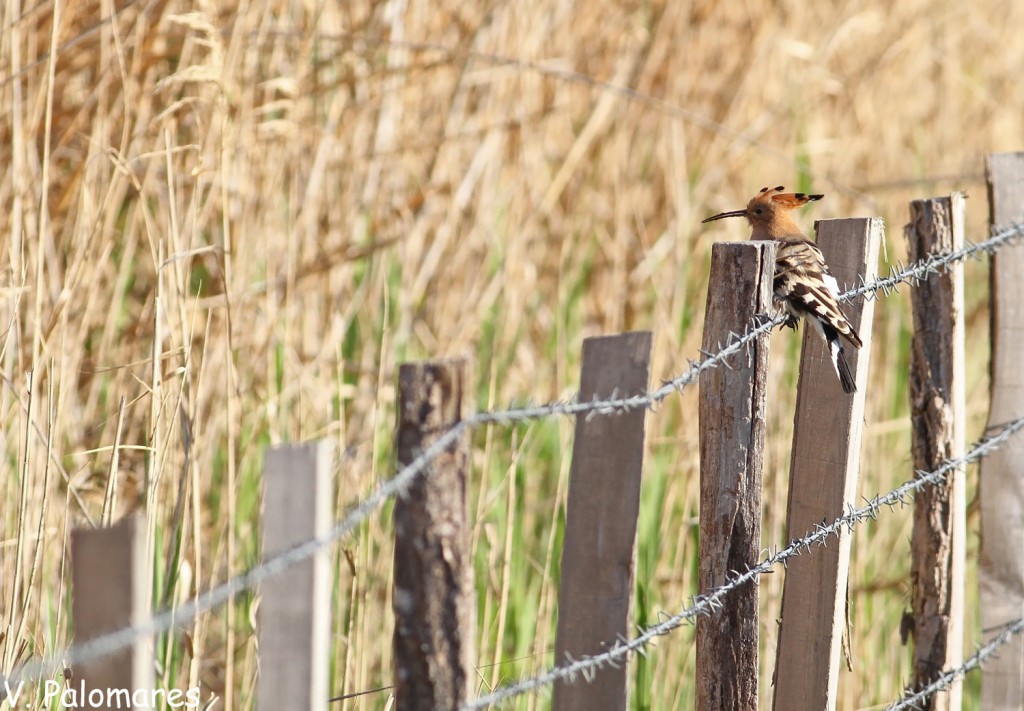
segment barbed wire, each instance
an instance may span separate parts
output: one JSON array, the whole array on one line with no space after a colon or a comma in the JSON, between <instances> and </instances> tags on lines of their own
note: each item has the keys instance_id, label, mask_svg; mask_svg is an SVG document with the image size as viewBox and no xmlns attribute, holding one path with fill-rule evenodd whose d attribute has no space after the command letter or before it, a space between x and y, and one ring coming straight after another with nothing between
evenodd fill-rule
<instances>
[{"instance_id":1,"label":"barbed wire","mask_svg":"<svg viewBox=\"0 0 1024 711\"><path fill-rule=\"evenodd\" d=\"M902 283L915 284L929 274L940 273L952 264L964 261L969 258L980 257L983 252L991 256L1000 248L1020 241L1024 236L1024 223L1013 223L999 229L996 233L987 239L977 243L966 240L963 248L949 252L932 254L907 266L897 264L890 268L889 275L858 286L843 293L838 299L843 302L862 296L869 298L876 298L878 293L882 292L887 295Z\"/></svg>"},{"instance_id":2,"label":"barbed wire","mask_svg":"<svg viewBox=\"0 0 1024 711\"><path fill-rule=\"evenodd\" d=\"M970 671L983 666L984 662L997 653L999 649L1024 630L1024 618L1020 618L1000 626L1002 631L979 649L959 666L945 671L930 683L918 690L908 688L901 699L887 707L886 711L903 711L907 709L921 709L926 708L925 702L934 694L950 687L956 680L964 678ZM393 685L336 696L327 701L333 702L393 689Z\"/></svg>"},{"instance_id":3,"label":"barbed wire","mask_svg":"<svg viewBox=\"0 0 1024 711\"><path fill-rule=\"evenodd\" d=\"M882 508L909 504L908 495L927 486L944 481L949 473L989 454L1024 427L1024 416L989 430L996 434L987 434L961 456L949 459L932 472L917 472L915 477L883 495L874 497L862 507L851 510L831 523L819 525L805 536L794 540L783 549L767 555L762 562L742 573L733 571L727 582L707 593L694 596L689 607L645 629L637 636L627 640L620 639L607 652L577 660L569 658L566 663L537 676L508 685L459 707L459 711L471 711L502 703L516 696L548 686L559 681L574 682L580 674L589 681L595 672L606 666L616 666L625 662L630 654L643 653L654 640L696 619L716 612L722 608L724 598L731 592L800 554L808 552L815 546L824 546L828 537L837 534L845 528L852 533L856 525L868 519L875 519Z\"/></svg>"},{"instance_id":4,"label":"barbed wire","mask_svg":"<svg viewBox=\"0 0 1024 711\"><path fill-rule=\"evenodd\" d=\"M925 703L934 693L944 690L953 684L957 679L965 677L967 673L976 668L980 668L988 658L996 654L999 648L1006 644L1014 637L1024 631L1024 618L1019 618L1003 626L1003 631L981 647L961 665L953 669L945 671L929 684L917 691L908 690L902 698L888 707L886 711L902 711L906 709L921 709L926 707Z\"/></svg>"},{"instance_id":5,"label":"barbed wire","mask_svg":"<svg viewBox=\"0 0 1024 711\"><path fill-rule=\"evenodd\" d=\"M345 537L384 501L404 492L417 476L427 470L431 461L451 445L467 430L484 425L522 423L554 416L589 415L607 415L652 408L674 392L680 392L695 381L702 372L723 365L749 343L785 322L788 317L780 314L769 318L761 318L758 324L742 334L730 333L725 345L698 361L691 360L685 371L654 390L643 394L582 401L557 401L540 405L481 412L454 424L416 457L354 507L325 535L310 539L261 563L178 606L161 611L142 624L123 628L70 648L61 655L27 663L14 670L10 679L51 675L65 664L78 664L112 654L131 645L139 636L162 633L187 625L199 615L215 608L241 593L311 557L325 547ZM952 252L930 256L911 265L892 269L887 277L864 283L841 294L840 300L847 301L858 296L870 298L880 292L888 295L901 282L915 283L928 273L939 273L949 265L985 252L989 254L1024 237L1024 224L1013 224L986 240Z\"/></svg>"}]
</instances>

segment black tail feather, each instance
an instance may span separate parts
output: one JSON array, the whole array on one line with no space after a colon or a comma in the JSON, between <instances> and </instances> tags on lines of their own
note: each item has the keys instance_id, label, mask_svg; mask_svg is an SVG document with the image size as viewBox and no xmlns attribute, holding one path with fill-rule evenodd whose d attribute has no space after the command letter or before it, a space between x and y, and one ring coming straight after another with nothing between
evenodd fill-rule
<instances>
[{"instance_id":1,"label":"black tail feather","mask_svg":"<svg viewBox=\"0 0 1024 711\"><path fill-rule=\"evenodd\" d=\"M815 322L820 324L820 333L824 336L830 356L844 392L848 394L856 392L855 380L844 355L844 349L837 329L829 323L819 320Z\"/></svg>"},{"instance_id":2,"label":"black tail feather","mask_svg":"<svg viewBox=\"0 0 1024 711\"><path fill-rule=\"evenodd\" d=\"M856 386L855 381L844 356L843 350L840 348L836 358L836 365L842 387L845 393L850 394L856 392Z\"/></svg>"}]
</instances>

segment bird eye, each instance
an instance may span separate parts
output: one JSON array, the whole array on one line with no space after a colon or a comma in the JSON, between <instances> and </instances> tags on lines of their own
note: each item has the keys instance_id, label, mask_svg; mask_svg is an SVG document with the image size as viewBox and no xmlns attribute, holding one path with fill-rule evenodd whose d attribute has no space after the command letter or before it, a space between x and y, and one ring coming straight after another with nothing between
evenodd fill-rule
<instances>
[{"instance_id":1,"label":"bird eye","mask_svg":"<svg viewBox=\"0 0 1024 711\"><path fill-rule=\"evenodd\" d=\"M761 215L763 212L763 208L759 207L758 207L754 209L754 213L758 215Z\"/></svg>"}]
</instances>

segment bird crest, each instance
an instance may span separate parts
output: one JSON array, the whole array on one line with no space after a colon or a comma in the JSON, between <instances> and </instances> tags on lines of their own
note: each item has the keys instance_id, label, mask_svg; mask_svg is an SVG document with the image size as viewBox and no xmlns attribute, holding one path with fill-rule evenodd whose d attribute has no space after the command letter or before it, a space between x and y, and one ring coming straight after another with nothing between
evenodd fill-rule
<instances>
[{"instance_id":1,"label":"bird crest","mask_svg":"<svg viewBox=\"0 0 1024 711\"><path fill-rule=\"evenodd\" d=\"M788 193L784 192L785 186L778 186L773 188L762 188L758 195L754 196L748 205L748 207L756 202L769 203L786 210L791 210L805 205L810 202L822 199L824 194Z\"/></svg>"},{"instance_id":2,"label":"bird crest","mask_svg":"<svg viewBox=\"0 0 1024 711\"><path fill-rule=\"evenodd\" d=\"M705 219L704 223L728 217L745 217L752 228L751 239L758 240L799 237L803 234L788 213L797 208L825 197L821 194L786 193L783 185L772 188L765 187L749 201L745 209L724 212Z\"/></svg>"}]
</instances>

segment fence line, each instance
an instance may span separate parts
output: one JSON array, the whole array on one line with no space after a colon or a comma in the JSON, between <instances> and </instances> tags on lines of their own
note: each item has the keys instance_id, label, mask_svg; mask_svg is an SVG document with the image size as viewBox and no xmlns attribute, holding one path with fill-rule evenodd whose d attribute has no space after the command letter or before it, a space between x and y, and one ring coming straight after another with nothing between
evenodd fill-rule
<instances>
[{"instance_id":1,"label":"fence line","mask_svg":"<svg viewBox=\"0 0 1024 711\"><path fill-rule=\"evenodd\" d=\"M702 353L705 357L699 361L691 361L687 370L647 394L583 402L556 401L540 405L481 412L455 424L417 457L352 508L326 535L310 539L220 584L180 605L155 614L145 624L120 629L79 645L74 645L61 654L24 664L12 670L9 680L51 675L66 664L79 664L114 653L130 645L138 636L161 633L189 624L199 615L225 603L244 591L310 557L321 549L343 538L365 519L384 501L405 491L412 480L426 470L432 460L451 445L467 429L489 424L509 424L526 422L558 415L607 415L641 408L650 408L693 382L703 371L723 365L749 343L786 321L786 317L782 314L767 318L759 318L760 323L743 334L730 334L730 341L714 353ZM945 254L935 255L905 267L893 267L889 275L846 291L839 297L842 302L858 297L876 298L880 291L887 296L902 282L915 283L928 273L937 273L948 265L985 254L993 254L1001 247L1019 242L1024 236L1024 223L1015 223L985 240ZM795 555L790 553L774 561L771 566ZM612 651L592 659L601 659Z\"/></svg>"},{"instance_id":2,"label":"fence line","mask_svg":"<svg viewBox=\"0 0 1024 711\"><path fill-rule=\"evenodd\" d=\"M1024 416L1003 425L998 433L984 436L963 455L948 460L931 472L917 472L915 478L904 483L884 495L868 500L865 506L853 510L829 524L816 526L814 531L799 539L792 540L788 546L769 555L759 564L742 573L735 571L733 577L723 585L705 594L693 596L691 606L643 630L641 634L629 640L620 640L609 652L578 660L570 658L566 664L554 667L543 674L508 685L490 694L478 698L460 707L459 711L481 709L562 680L572 682L581 673L585 679L595 670L606 664L615 665L625 662L630 653L644 653L647 646L657 637L664 636L700 615L712 614L723 606L723 598L733 590L751 581L787 560L810 550L814 546L824 546L828 537L846 527L852 531L857 524L869 519L875 519L882 508L909 504L908 495L924 487L944 480L948 473L984 457L1024 428Z\"/></svg>"},{"instance_id":3,"label":"fence line","mask_svg":"<svg viewBox=\"0 0 1024 711\"><path fill-rule=\"evenodd\" d=\"M894 703L888 707L886 711L901 711L905 709L916 709L925 708L924 703L931 695L952 685L957 679L962 678L970 671L976 668L980 668L984 662L1014 637L1024 631L1024 618L1019 618L1006 624L1002 632L980 648L960 666L946 671L941 674L932 682L916 692L909 691L900 701Z\"/></svg>"}]
</instances>

